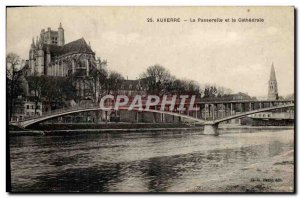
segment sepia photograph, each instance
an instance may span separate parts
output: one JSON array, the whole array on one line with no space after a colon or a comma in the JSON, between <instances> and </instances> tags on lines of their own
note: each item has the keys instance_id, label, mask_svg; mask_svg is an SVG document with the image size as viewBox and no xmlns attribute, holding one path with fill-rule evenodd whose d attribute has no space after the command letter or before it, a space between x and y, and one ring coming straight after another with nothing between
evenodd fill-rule
<instances>
[{"instance_id":1,"label":"sepia photograph","mask_svg":"<svg viewBox=\"0 0 300 198\"><path fill-rule=\"evenodd\" d=\"M295 57L295 6L226 6L222 7L180 6L138 6L134 7L100 6L6 6L6 138L6 191L12 193L203 193L295 193L295 78L296 74Z\"/></svg>"}]
</instances>

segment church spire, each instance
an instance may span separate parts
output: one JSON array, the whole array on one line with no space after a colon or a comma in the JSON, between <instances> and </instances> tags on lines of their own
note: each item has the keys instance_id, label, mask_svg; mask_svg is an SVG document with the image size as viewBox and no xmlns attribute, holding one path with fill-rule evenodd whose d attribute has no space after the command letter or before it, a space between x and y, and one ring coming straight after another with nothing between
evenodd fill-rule
<instances>
[{"instance_id":1,"label":"church spire","mask_svg":"<svg viewBox=\"0 0 300 198\"><path fill-rule=\"evenodd\" d=\"M32 41L31 48L34 48L35 46L34 38L33 36Z\"/></svg>"},{"instance_id":2,"label":"church spire","mask_svg":"<svg viewBox=\"0 0 300 198\"><path fill-rule=\"evenodd\" d=\"M39 44L39 40L37 35L36 40L36 48L38 48Z\"/></svg>"},{"instance_id":3,"label":"church spire","mask_svg":"<svg viewBox=\"0 0 300 198\"><path fill-rule=\"evenodd\" d=\"M268 100L277 100L278 98L278 90L276 77L275 70L273 62L272 63L270 75L270 77L268 85Z\"/></svg>"},{"instance_id":4,"label":"church spire","mask_svg":"<svg viewBox=\"0 0 300 198\"><path fill-rule=\"evenodd\" d=\"M273 61L272 63L270 77L270 79L268 80L272 81L276 81L276 77Z\"/></svg>"}]
</instances>

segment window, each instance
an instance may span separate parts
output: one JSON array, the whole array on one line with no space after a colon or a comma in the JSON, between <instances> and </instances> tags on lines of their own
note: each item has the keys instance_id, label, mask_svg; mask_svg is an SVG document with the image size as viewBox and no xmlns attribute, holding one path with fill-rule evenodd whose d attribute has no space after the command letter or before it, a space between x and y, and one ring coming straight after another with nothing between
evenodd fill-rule
<instances>
[{"instance_id":1,"label":"window","mask_svg":"<svg viewBox=\"0 0 300 198\"><path fill-rule=\"evenodd\" d=\"M29 109L29 105L26 105L26 108Z\"/></svg>"},{"instance_id":2,"label":"window","mask_svg":"<svg viewBox=\"0 0 300 198\"><path fill-rule=\"evenodd\" d=\"M32 109L34 109L34 105L32 105Z\"/></svg>"}]
</instances>

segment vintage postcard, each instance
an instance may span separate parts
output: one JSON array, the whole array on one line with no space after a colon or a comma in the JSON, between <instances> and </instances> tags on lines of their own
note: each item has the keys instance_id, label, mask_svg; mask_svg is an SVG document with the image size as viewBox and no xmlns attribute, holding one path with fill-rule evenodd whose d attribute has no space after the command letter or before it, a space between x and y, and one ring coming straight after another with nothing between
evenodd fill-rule
<instances>
[{"instance_id":1,"label":"vintage postcard","mask_svg":"<svg viewBox=\"0 0 300 198\"><path fill-rule=\"evenodd\" d=\"M294 88L295 78L295 8L291 6L262 7L47 7L6 7L6 58L7 172L7 191L16 193L31 192L97 192L101 193L128 192L175 192L198 193L241 192L246 193L295 192L295 141L294 137L295 115Z\"/></svg>"}]
</instances>

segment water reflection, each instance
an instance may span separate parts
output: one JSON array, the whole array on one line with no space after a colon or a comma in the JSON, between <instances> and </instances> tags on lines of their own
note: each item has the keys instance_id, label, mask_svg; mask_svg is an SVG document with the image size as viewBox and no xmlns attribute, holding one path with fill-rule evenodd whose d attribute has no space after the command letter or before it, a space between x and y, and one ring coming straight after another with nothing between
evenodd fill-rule
<instances>
[{"instance_id":1,"label":"water reflection","mask_svg":"<svg viewBox=\"0 0 300 198\"><path fill-rule=\"evenodd\" d=\"M293 147L293 130L281 130L279 131L265 131L245 133L240 132L236 133L223 131L223 135L218 137L201 135L197 132L156 132L134 133L112 133L66 136L53 136L11 137L11 151L12 183L13 191L33 191L46 192L50 191L63 192L75 191L94 192L119 192L142 191L149 192L184 191L194 187L203 181L220 177L227 173L241 169L250 164L269 159L286 151Z\"/></svg>"}]
</instances>

